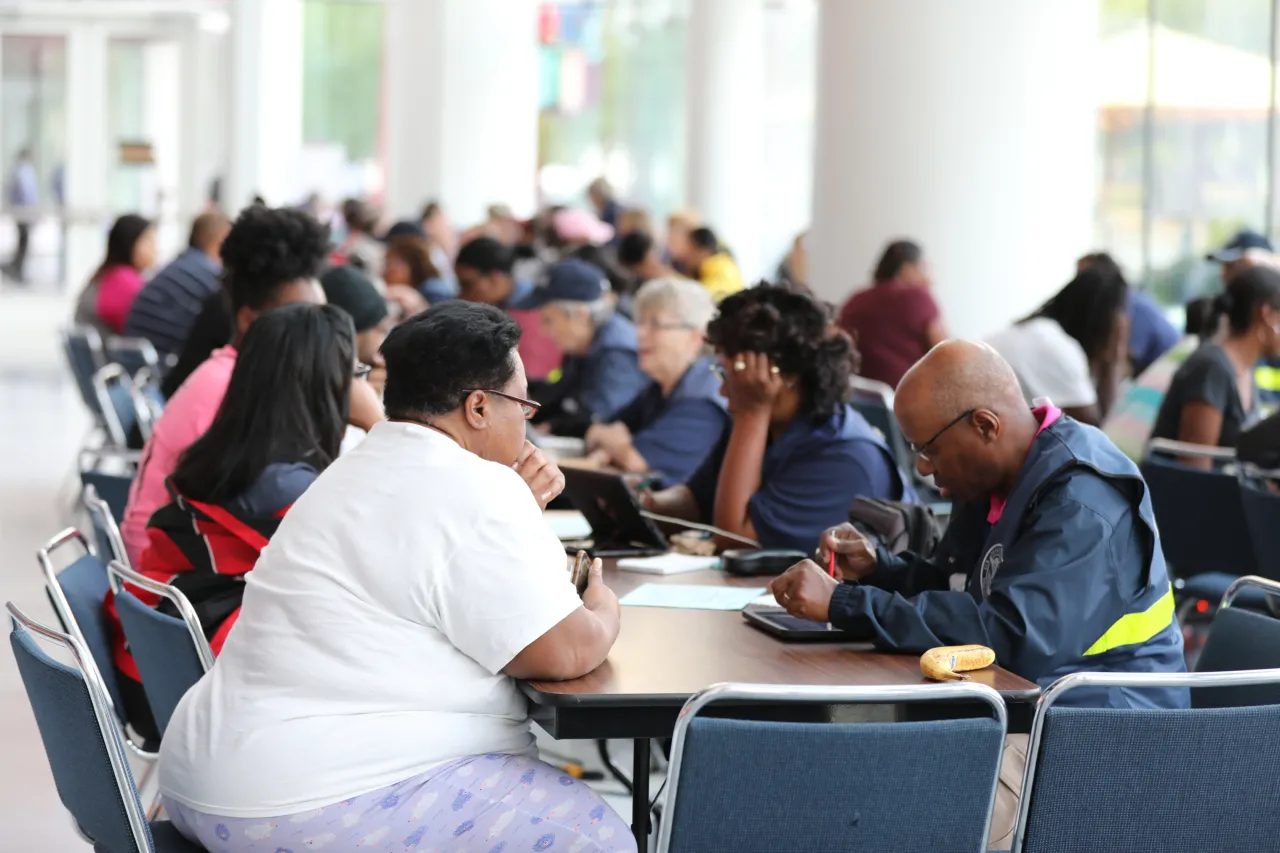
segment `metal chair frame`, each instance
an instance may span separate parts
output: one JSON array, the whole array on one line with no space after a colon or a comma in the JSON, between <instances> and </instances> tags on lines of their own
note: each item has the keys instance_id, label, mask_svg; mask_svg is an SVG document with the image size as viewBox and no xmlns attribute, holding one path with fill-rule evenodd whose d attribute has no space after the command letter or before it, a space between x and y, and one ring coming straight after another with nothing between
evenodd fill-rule
<instances>
[{"instance_id":1,"label":"metal chair frame","mask_svg":"<svg viewBox=\"0 0 1280 853\"><path fill-rule=\"evenodd\" d=\"M127 583L139 587L164 598L173 603L186 627L201 663L204 671L208 672L214 664L215 656L204 634L200 620L188 598L177 588L143 575L120 561L112 560L106 565L109 577L114 578L117 586Z\"/></svg>"},{"instance_id":2,"label":"metal chair frame","mask_svg":"<svg viewBox=\"0 0 1280 853\"><path fill-rule=\"evenodd\" d=\"M86 485L83 492L82 502L90 516L103 526L111 547L112 554L97 554L96 549L92 552L103 562L117 561L132 569L119 527L106 501L98 495L94 486ZM112 582L112 590L118 592L118 584ZM108 570L109 580L113 578Z\"/></svg>"}]
</instances>

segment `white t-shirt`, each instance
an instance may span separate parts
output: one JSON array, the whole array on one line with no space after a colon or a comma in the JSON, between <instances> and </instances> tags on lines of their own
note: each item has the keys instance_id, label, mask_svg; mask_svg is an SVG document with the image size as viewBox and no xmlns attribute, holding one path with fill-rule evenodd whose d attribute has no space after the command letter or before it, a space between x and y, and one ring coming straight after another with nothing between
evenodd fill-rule
<instances>
[{"instance_id":1,"label":"white t-shirt","mask_svg":"<svg viewBox=\"0 0 1280 853\"><path fill-rule=\"evenodd\" d=\"M247 579L242 611L214 667L180 702L162 742L159 785L163 794L202 812L231 817L267 817L310 810L384 787L458 757L487 753L534 754L525 700L502 670L518 653L581 605L566 569L566 555L526 485L513 470L467 452L446 436L425 427L386 421L328 468L291 508Z\"/></svg>"},{"instance_id":2,"label":"white t-shirt","mask_svg":"<svg viewBox=\"0 0 1280 853\"><path fill-rule=\"evenodd\" d=\"M1098 401L1086 354L1078 342L1064 331L1055 320L1038 316L1026 322L1014 325L987 338L987 342L1010 363L1018 377L1029 400L1045 397L1061 408L1086 407Z\"/></svg>"}]
</instances>

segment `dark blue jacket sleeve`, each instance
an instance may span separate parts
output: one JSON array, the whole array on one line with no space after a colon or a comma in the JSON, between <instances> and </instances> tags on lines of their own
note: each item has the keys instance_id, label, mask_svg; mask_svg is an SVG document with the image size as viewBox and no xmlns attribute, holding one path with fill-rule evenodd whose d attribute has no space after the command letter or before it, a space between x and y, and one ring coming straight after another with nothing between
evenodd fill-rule
<instances>
[{"instance_id":1,"label":"dark blue jacket sleeve","mask_svg":"<svg viewBox=\"0 0 1280 853\"><path fill-rule=\"evenodd\" d=\"M635 352L631 350L610 348L592 356L585 372L578 396L579 401L591 414L595 420L609 421L641 392L649 381L638 367Z\"/></svg>"},{"instance_id":2,"label":"dark blue jacket sleeve","mask_svg":"<svg viewBox=\"0 0 1280 853\"><path fill-rule=\"evenodd\" d=\"M748 509L758 540L763 548L793 549L808 552L816 549L821 531L849 520L849 509L854 497L896 498L894 475L880 451L873 443L860 441L845 445L832 445L810 452L796 453L787 465L762 481L759 489L750 499Z\"/></svg>"},{"instance_id":3,"label":"dark blue jacket sleeve","mask_svg":"<svg viewBox=\"0 0 1280 853\"><path fill-rule=\"evenodd\" d=\"M918 653L940 645L981 644L995 650L998 664L1021 674L1044 674L1078 657L1126 611L1127 602L1145 580L1143 550L1130 510L1114 511L1122 497L1099 478L1090 478L1101 488L1087 488L1070 496L1062 486L1051 489L1025 521L1024 532L1005 552L1004 559L992 581L990 595L981 603L969 592L927 591L911 596L858 584L842 584L831 599L831 624L873 641L879 649Z\"/></svg>"},{"instance_id":4,"label":"dark blue jacket sleeve","mask_svg":"<svg viewBox=\"0 0 1280 853\"><path fill-rule=\"evenodd\" d=\"M672 401L656 420L633 436L633 446L644 457L651 471L660 474L664 483L669 484L683 482L689 478L714 448L729 421L729 414L712 400L692 398Z\"/></svg>"}]
</instances>

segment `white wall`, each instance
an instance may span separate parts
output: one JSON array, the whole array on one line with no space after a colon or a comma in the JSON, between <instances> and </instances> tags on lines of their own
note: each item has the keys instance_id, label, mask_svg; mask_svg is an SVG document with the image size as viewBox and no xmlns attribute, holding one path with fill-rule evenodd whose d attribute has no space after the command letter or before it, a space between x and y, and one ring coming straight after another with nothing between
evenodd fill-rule
<instances>
[{"instance_id":1,"label":"white wall","mask_svg":"<svg viewBox=\"0 0 1280 853\"><path fill-rule=\"evenodd\" d=\"M935 289L952 335L983 336L1027 312L1070 279L1074 258L1090 248L1094 186L1094 78L1091 57L1097 46L1097 4L1075 0L884 0L820 0L813 233L810 242L813 286L824 298L840 299L865 282L884 242L905 235L923 242L934 270Z\"/></svg>"}]
</instances>

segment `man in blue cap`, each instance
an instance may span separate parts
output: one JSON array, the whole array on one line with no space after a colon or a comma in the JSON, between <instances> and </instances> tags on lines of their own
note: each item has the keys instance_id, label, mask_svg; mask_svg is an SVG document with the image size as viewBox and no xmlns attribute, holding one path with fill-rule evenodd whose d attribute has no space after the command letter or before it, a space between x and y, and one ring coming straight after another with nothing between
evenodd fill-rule
<instances>
[{"instance_id":1,"label":"man in blue cap","mask_svg":"<svg viewBox=\"0 0 1280 853\"><path fill-rule=\"evenodd\" d=\"M572 257L551 267L546 281L515 307L540 310L542 328L566 354L559 374L540 391L543 407L537 420L550 424L553 434L581 436L592 422L612 420L649 382L638 366L636 329L629 319L618 313L606 275L595 266Z\"/></svg>"}]
</instances>

